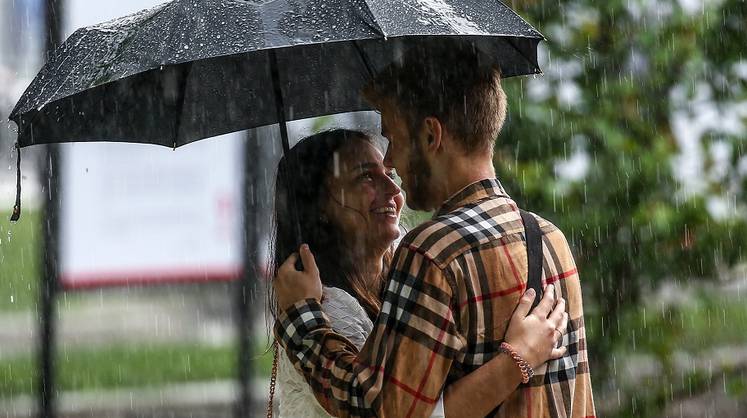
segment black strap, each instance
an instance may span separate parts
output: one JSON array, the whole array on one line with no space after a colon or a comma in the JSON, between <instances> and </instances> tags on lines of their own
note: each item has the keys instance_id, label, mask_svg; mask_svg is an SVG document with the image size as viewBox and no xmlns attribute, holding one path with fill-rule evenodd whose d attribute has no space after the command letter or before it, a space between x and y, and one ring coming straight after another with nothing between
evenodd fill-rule
<instances>
[{"instance_id":1,"label":"black strap","mask_svg":"<svg viewBox=\"0 0 747 418\"><path fill-rule=\"evenodd\" d=\"M15 146L17 154L17 173L16 194L16 198L15 203L12 214L10 220L12 222L16 222L19 220L21 213L21 167L20 169L21 161L21 150L20 146L18 142L16 142Z\"/></svg>"},{"instance_id":2,"label":"black strap","mask_svg":"<svg viewBox=\"0 0 747 418\"><path fill-rule=\"evenodd\" d=\"M530 213L520 209L521 216L525 229L525 234L527 246L527 261L528 265L527 282L527 288L532 288L536 291L536 296L531 309L537 306L541 299L543 294L541 278L543 261L542 240L542 233L536 218Z\"/></svg>"}]
</instances>

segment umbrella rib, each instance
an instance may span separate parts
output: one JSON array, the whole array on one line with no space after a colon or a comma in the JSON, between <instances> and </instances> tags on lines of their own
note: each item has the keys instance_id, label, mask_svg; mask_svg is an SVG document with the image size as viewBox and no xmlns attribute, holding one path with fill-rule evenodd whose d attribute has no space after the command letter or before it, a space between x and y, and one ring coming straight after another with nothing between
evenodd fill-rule
<instances>
[{"instance_id":1,"label":"umbrella rib","mask_svg":"<svg viewBox=\"0 0 747 418\"><path fill-rule=\"evenodd\" d=\"M521 56L534 67L535 70L541 75L542 71L538 66L534 64L533 60L526 56L522 50L515 45L513 39L510 37L503 37L510 46ZM500 76L503 77L503 75ZM541 38L540 41L542 40Z\"/></svg>"},{"instance_id":2,"label":"umbrella rib","mask_svg":"<svg viewBox=\"0 0 747 418\"><path fill-rule=\"evenodd\" d=\"M176 111L177 115L173 138L173 148L175 149L177 146L181 127L183 118L184 103L186 98L187 93L186 89L188 84L188 80L194 63L190 61L186 66L185 73L181 81L179 88L180 96L176 105Z\"/></svg>"},{"instance_id":3,"label":"umbrella rib","mask_svg":"<svg viewBox=\"0 0 747 418\"><path fill-rule=\"evenodd\" d=\"M374 72L370 64L370 62L366 56L364 52L360 46L357 40L352 40L353 44L357 52L367 71L370 78L373 79L374 77Z\"/></svg>"},{"instance_id":4,"label":"umbrella rib","mask_svg":"<svg viewBox=\"0 0 747 418\"><path fill-rule=\"evenodd\" d=\"M370 23L367 19L363 19L366 24L370 26L373 30L377 32L381 35L386 39L388 36L383 29L378 23L374 14L367 0L360 0L366 7L368 11L368 16L370 19Z\"/></svg>"}]
</instances>

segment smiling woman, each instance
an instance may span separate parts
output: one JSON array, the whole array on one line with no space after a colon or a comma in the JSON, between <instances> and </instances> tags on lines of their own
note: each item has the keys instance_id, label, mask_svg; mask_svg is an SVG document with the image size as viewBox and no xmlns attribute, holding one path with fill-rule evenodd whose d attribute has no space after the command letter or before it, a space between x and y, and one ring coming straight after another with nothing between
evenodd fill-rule
<instances>
[{"instance_id":1,"label":"smiling woman","mask_svg":"<svg viewBox=\"0 0 747 418\"><path fill-rule=\"evenodd\" d=\"M376 147L372 138L359 131L337 129L320 133L301 140L279 164L278 173L282 173L291 160L294 170L287 178L278 174L276 186L274 253L273 265L276 270L289 255L297 251L299 243L292 223L297 215L304 240L315 254L324 285L341 289L358 299L370 318L375 318L379 309L379 292L386 263L393 249L392 244L399 235L399 214L404 200L392 177L392 172L384 167L382 154ZM295 193L299 213L294 214L290 191Z\"/></svg>"},{"instance_id":2,"label":"smiling woman","mask_svg":"<svg viewBox=\"0 0 747 418\"><path fill-rule=\"evenodd\" d=\"M303 139L280 161L276 186L274 251L274 274L285 259L297 250L298 243L293 222L297 217L304 240L315 254L324 287L323 305L336 330L360 347L371 330L381 305L379 296L393 250L393 244L399 236L399 215L404 202L400 189L394 181L394 173L383 165L383 155L370 136L358 131L338 129L320 133ZM303 377L296 372L284 353L279 353L277 378L279 385L279 411L281 417L305 416L324 417L329 416L317 402ZM294 168L289 176L281 175L290 163ZM297 202L298 214L294 213L293 201ZM271 306L276 300L270 295Z\"/></svg>"}]
</instances>

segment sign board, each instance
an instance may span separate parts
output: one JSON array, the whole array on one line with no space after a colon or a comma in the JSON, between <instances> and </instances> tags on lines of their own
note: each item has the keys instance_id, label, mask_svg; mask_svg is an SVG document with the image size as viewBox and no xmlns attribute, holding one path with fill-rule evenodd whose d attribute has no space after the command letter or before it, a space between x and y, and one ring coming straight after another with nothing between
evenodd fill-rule
<instances>
[{"instance_id":1,"label":"sign board","mask_svg":"<svg viewBox=\"0 0 747 418\"><path fill-rule=\"evenodd\" d=\"M244 133L234 133L193 143L173 150L153 145L113 143L82 143L61 145L60 195L61 203L59 240L60 262L60 279L64 288L85 288L101 286L190 281L231 280L239 278L242 270L243 228L242 224L243 204L242 190ZM82 0L67 0L66 37L76 29L154 6L162 2L157 0L130 0L126 2L97 2Z\"/></svg>"}]
</instances>

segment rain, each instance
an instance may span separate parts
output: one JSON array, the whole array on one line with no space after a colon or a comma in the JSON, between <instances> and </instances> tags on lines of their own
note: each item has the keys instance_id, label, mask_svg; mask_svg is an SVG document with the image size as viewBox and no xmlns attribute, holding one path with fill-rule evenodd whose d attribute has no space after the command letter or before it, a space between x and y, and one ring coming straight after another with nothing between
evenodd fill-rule
<instances>
[{"instance_id":1,"label":"rain","mask_svg":"<svg viewBox=\"0 0 747 418\"><path fill-rule=\"evenodd\" d=\"M396 217L377 279L404 263L393 250L421 226L438 218L443 199L418 211L407 186L448 176L388 170L385 164L401 164L386 106L369 99L370 80L405 62L412 51L435 51L443 45L465 45L482 59L474 69L498 68L509 106L491 153L495 176L517 207L540 216L541 233L560 230L560 243L570 248L572 271L551 273L562 261L545 235L542 277L566 299L571 317L557 344L567 350L559 359L543 358L528 384L515 383L500 402L503 410L521 405L522 393L551 387L551 379L590 379L589 407L575 406L570 416L637 417L747 417L747 58L745 54L747 11L744 0L542 0L497 2L485 0L134 0L116 3L81 0L16 0L0 2L0 300L0 417L142 417L293 416L293 383L307 391L303 410L327 416L298 371L309 353L293 351L293 341L278 341L275 320L287 311L272 283L285 257L330 222L342 231L367 223L324 248L312 247L325 291L319 302L337 332L335 292L345 288L368 325L361 338L345 335L345 350L365 353L364 341L385 321L403 321L403 311L381 320L399 283L383 281L372 291L359 294L358 285L327 278L339 270L365 274L372 220ZM501 328L492 353L471 353L481 340L455 350L453 369L436 383L423 378L422 390L438 389L427 409L451 411L448 390L492 356L527 352L496 347L510 335L509 314L502 325L481 321L480 338ZM406 196L376 201L370 213L363 213L344 176L368 163L365 158L383 161L382 172L368 171L362 187L402 188ZM512 293L503 288L454 302L458 328L474 314L468 303ZM310 139L333 141L336 134L347 140L328 157L316 155ZM453 106L468 121L471 103L465 94L458 102L434 105L440 116ZM428 63L420 88L442 67L457 68L462 62ZM439 342L433 352L447 352L466 336ZM531 249L526 249L519 265L531 277ZM324 176L320 192L304 186L314 175ZM515 236L530 247L529 224L522 216L527 231ZM429 365L425 357L411 365L412 373ZM583 298L568 290L578 281ZM454 118L436 117L449 128ZM310 271L307 260L293 269ZM328 158L319 168L308 162Z\"/></svg>"}]
</instances>

